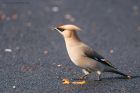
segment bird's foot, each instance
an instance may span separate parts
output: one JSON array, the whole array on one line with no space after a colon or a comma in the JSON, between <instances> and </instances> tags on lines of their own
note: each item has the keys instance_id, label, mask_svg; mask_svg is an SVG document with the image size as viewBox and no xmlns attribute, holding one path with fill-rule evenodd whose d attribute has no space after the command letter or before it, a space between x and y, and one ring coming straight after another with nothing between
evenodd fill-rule
<instances>
[{"instance_id":1,"label":"bird's foot","mask_svg":"<svg viewBox=\"0 0 140 93\"><path fill-rule=\"evenodd\" d=\"M85 80L87 77L87 75L85 75L79 78L73 78L73 80Z\"/></svg>"},{"instance_id":2,"label":"bird's foot","mask_svg":"<svg viewBox=\"0 0 140 93\"><path fill-rule=\"evenodd\" d=\"M99 74L97 78L98 79L93 80L96 81L102 81L101 76L101 74Z\"/></svg>"}]
</instances>

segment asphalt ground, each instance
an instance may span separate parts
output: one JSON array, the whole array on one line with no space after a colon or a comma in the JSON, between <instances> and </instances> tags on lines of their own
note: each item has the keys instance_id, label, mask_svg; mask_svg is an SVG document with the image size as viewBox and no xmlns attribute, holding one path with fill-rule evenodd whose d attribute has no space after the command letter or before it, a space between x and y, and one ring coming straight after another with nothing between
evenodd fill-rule
<instances>
[{"instance_id":1,"label":"asphalt ground","mask_svg":"<svg viewBox=\"0 0 140 93\"><path fill-rule=\"evenodd\" d=\"M140 0L74 0L0 0L0 93L140 93L140 51ZM61 24L75 24L82 28L82 31L78 33L82 40L99 52L103 56L108 59L121 71L128 74L132 75L134 79L128 80L124 79L120 76L115 74L107 73L102 76L102 81L94 81L96 74L90 75L88 79L86 84L82 85L78 85L70 84L66 85L62 83L62 79L67 78L71 80L72 78L81 76L83 74L80 69L75 66L70 60L67 54L64 41L61 35L55 31L51 31L50 28L54 26L60 25Z\"/></svg>"}]
</instances>

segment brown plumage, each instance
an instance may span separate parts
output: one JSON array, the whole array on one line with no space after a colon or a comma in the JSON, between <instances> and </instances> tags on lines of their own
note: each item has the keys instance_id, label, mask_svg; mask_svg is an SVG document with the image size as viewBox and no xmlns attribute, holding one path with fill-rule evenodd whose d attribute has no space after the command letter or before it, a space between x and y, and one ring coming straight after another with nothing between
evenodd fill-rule
<instances>
[{"instance_id":1,"label":"brown plumage","mask_svg":"<svg viewBox=\"0 0 140 93\"><path fill-rule=\"evenodd\" d=\"M107 60L103 57L101 56L91 48L80 40L76 32L77 31L81 30L80 28L74 25L67 24L69 25L63 25L55 28L55 30L57 30L64 38L68 54L72 62L77 66L83 69L83 72L86 74L81 78L84 78L89 74L93 72L97 72L98 76L99 75L98 79L100 80L100 76L102 72L111 72L122 75L127 78L131 78L131 76L125 74L119 71Z\"/></svg>"}]
</instances>

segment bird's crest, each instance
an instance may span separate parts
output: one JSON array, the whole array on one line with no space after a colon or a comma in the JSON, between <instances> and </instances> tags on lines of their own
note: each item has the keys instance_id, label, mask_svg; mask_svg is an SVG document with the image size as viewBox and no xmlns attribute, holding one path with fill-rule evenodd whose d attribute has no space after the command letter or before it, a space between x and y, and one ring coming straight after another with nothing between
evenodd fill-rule
<instances>
[{"instance_id":1,"label":"bird's crest","mask_svg":"<svg viewBox=\"0 0 140 93\"><path fill-rule=\"evenodd\" d=\"M82 30L77 26L69 24L65 25L62 25L57 27L59 28L67 30L78 31Z\"/></svg>"}]
</instances>

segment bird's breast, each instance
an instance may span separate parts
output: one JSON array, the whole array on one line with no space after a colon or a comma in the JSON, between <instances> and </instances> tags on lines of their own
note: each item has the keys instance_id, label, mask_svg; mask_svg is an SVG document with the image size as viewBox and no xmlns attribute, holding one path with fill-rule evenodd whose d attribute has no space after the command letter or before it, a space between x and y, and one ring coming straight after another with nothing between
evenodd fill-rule
<instances>
[{"instance_id":1,"label":"bird's breast","mask_svg":"<svg viewBox=\"0 0 140 93\"><path fill-rule=\"evenodd\" d=\"M81 48L77 47L67 47L67 51L70 58L72 62L76 65L80 66L80 65L82 61L83 60L81 60L84 55L84 54L81 50Z\"/></svg>"}]
</instances>

